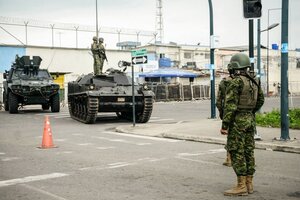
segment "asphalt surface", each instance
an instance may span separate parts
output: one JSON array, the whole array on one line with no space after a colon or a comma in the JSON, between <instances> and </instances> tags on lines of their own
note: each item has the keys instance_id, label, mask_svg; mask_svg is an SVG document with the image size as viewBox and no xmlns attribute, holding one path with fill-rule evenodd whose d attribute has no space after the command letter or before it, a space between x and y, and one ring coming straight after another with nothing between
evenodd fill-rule
<instances>
[{"instance_id":1,"label":"asphalt surface","mask_svg":"<svg viewBox=\"0 0 300 200\"><path fill-rule=\"evenodd\" d=\"M172 139L120 133L115 132L116 127L132 126L130 122L118 120L114 114L100 114L96 124L88 125L80 123L70 118L66 107L59 113L44 112L39 109L25 110L18 114L12 115L0 110L0 199L7 200L33 200L37 199L54 200L110 199L114 200L121 199L179 199L233 199L223 196L223 191L230 188L235 182L233 169L222 165L226 154L223 145ZM257 169L255 176L255 193L243 199L300 199L300 177L299 168L300 158L299 154L255 149ZM208 106L210 101L198 101L196 102L181 102L155 103L152 117L147 125L151 127L174 125L181 121L181 125L191 123L195 120L208 120L209 111ZM53 141L57 148L45 149L36 148L41 145L45 115L49 115L53 134ZM206 124L207 129L214 129ZM219 135L217 130L215 135Z\"/></svg>"}]
</instances>

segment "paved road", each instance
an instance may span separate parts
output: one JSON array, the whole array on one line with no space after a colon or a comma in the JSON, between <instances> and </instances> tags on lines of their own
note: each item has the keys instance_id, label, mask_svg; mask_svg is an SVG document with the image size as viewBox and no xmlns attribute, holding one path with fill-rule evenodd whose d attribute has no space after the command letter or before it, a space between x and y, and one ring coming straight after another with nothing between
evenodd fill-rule
<instances>
[{"instance_id":1,"label":"paved road","mask_svg":"<svg viewBox=\"0 0 300 200\"><path fill-rule=\"evenodd\" d=\"M129 122L117 120L114 114L102 114L95 125L86 125L70 119L66 108L62 108L62 112L56 114L45 113L40 110L26 110L17 115L13 115L0 111L0 199L6 200L25 199L63 200L102 199L108 200L139 199L170 199L174 200L193 199L232 199L223 196L222 192L232 186L235 181L234 173L232 169L221 165L225 154L223 146L217 145L193 142L120 134L113 131L115 127ZM300 155L296 154L256 150L257 170L255 181L255 193L245 199L300 199ZM207 117L209 101L173 103L156 103L150 123L173 123L178 120L190 120L194 117ZM36 148L42 141L44 114L50 115L54 143L58 148L43 150Z\"/></svg>"},{"instance_id":2,"label":"paved road","mask_svg":"<svg viewBox=\"0 0 300 200\"><path fill-rule=\"evenodd\" d=\"M168 119L172 118L171 119L187 121L193 121L194 118L201 119L210 118L211 116L210 104L210 100L204 100L200 101L177 102L158 102L154 108L154 112L153 112L155 116L159 116ZM265 103L262 108L260 112L269 112L273 110L274 109L280 109L280 98L266 98ZM295 107L300 108L300 97L292 97L294 98L289 98L289 104L290 108L294 108ZM218 113L216 110L216 115L218 118ZM172 111L171 113L169 112Z\"/></svg>"}]
</instances>

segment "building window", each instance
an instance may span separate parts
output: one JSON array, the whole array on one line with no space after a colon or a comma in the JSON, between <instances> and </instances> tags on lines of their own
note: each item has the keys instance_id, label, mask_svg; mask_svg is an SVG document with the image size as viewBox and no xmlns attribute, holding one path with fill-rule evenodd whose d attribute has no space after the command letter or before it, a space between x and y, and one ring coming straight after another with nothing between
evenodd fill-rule
<instances>
[{"instance_id":1,"label":"building window","mask_svg":"<svg viewBox=\"0 0 300 200\"><path fill-rule=\"evenodd\" d=\"M192 54L187 52L184 53L184 58L187 59L191 59L192 58Z\"/></svg>"},{"instance_id":2,"label":"building window","mask_svg":"<svg viewBox=\"0 0 300 200\"><path fill-rule=\"evenodd\" d=\"M300 58L297 58L296 61L296 68L299 69L300 69Z\"/></svg>"},{"instance_id":3,"label":"building window","mask_svg":"<svg viewBox=\"0 0 300 200\"><path fill-rule=\"evenodd\" d=\"M210 59L210 54L209 53L205 53L205 59Z\"/></svg>"}]
</instances>

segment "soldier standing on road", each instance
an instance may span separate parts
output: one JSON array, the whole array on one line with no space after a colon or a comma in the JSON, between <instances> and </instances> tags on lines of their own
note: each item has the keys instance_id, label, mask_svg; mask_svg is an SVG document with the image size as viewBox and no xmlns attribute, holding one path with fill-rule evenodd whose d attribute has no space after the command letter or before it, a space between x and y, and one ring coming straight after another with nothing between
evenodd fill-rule
<instances>
[{"instance_id":1,"label":"soldier standing on road","mask_svg":"<svg viewBox=\"0 0 300 200\"><path fill-rule=\"evenodd\" d=\"M229 76L226 77L222 79L219 85L219 89L218 91L216 105L218 109L219 113L219 116L222 121L223 119L224 107L226 91L226 87L228 86L229 82L230 81L232 80L232 76L233 70L232 71L231 66L229 63L228 68ZM229 152L227 148L227 145L225 145L225 149L227 150L227 155L224 163L222 164L229 167L231 167L232 166L230 153Z\"/></svg>"},{"instance_id":2,"label":"soldier standing on road","mask_svg":"<svg viewBox=\"0 0 300 200\"><path fill-rule=\"evenodd\" d=\"M91 45L91 50L93 55L94 61L94 75L99 75L100 73L99 74L100 65L100 61L99 50L97 41L98 39L95 35L93 38L93 43Z\"/></svg>"},{"instance_id":3,"label":"soldier standing on road","mask_svg":"<svg viewBox=\"0 0 300 200\"><path fill-rule=\"evenodd\" d=\"M104 40L103 38L99 38L98 49L99 56L100 60L100 65L99 70L101 75L102 73L103 68L104 60L107 60L104 46L103 44Z\"/></svg>"},{"instance_id":4,"label":"soldier standing on road","mask_svg":"<svg viewBox=\"0 0 300 200\"><path fill-rule=\"evenodd\" d=\"M233 79L230 81L226 90L225 106L223 119L222 123L221 134L227 135L227 147L231 156L233 168L237 176L237 186L224 192L224 195L230 196L245 195L253 193L253 185L252 181L255 170L255 163L254 152L255 144L254 140L255 124L255 112L260 109L264 102L264 96L261 88L258 82L249 75L250 61L249 57L245 54L239 53L233 56L230 61L230 65L234 71Z\"/></svg>"}]
</instances>

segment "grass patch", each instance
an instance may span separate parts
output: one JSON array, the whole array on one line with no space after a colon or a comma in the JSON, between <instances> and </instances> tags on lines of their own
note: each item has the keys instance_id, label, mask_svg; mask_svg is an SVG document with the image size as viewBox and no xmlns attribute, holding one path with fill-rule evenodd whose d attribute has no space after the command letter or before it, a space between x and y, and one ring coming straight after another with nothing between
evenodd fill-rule
<instances>
[{"instance_id":1,"label":"grass patch","mask_svg":"<svg viewBox=\"0 0 300 200\"><path fill-rule=\"evenodd\" d=\"M280 127L281 123L280 111L278 110L273 110L273 111L268 113L256 114L256 121L257 125L265 127ZM290 109L289 112L289 128L294 129L300 129L300 108L296 108L294 109Z\"/></svg>"}]
</instances>

